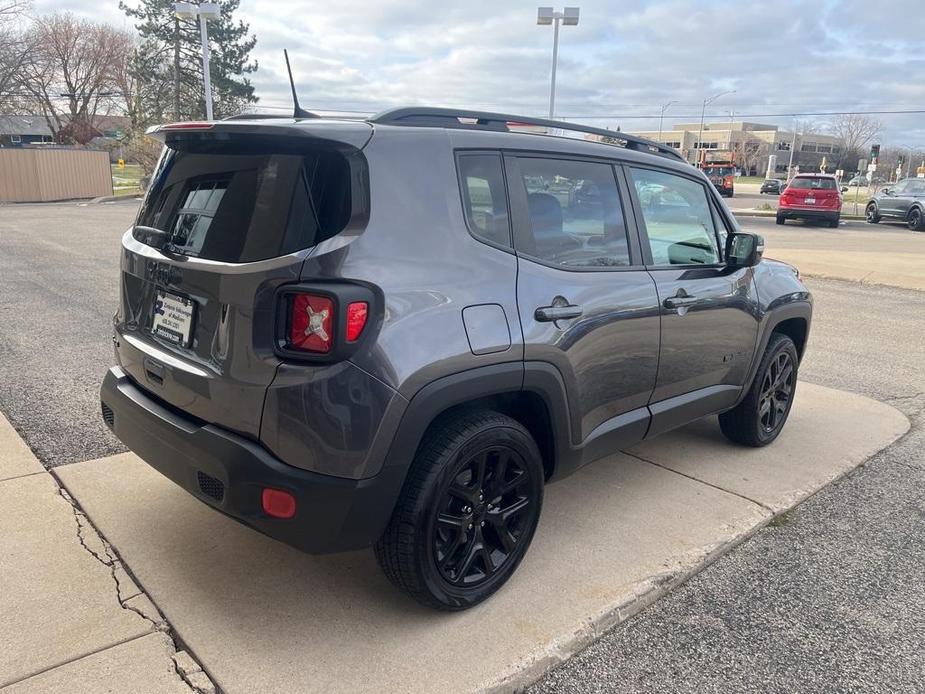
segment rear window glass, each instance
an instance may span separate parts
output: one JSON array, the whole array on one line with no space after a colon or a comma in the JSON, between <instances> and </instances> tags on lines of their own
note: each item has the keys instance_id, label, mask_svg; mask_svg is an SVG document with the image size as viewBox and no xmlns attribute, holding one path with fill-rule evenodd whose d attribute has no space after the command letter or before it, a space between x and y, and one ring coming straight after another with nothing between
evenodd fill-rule
<instances>
[{"instance_id":1,"label":"rear window glass","mask_svg":"<svg viewBox=\"0 0 925 694\"><path fill-rule=\"evenodd\" d=\"M797 177L792 179L788 187L795 189L832 190L836 190L836 180L829 178L805 177Z\"/></svg>"},{"instance_id":2,"label":"rear window glass","mask_svg":"<svg viewBox=\"0 0 925 694\"><path fill-rule=\"evenodd\" d=\"M168 250L186 255L227 262L248 262L280 256L310 247L336 234L346 226L352 214L351 167L344 156L332 150L309 152L276 151L250 146L201 142L186 145L181 149L167 149L152 177L151 187L138 217L138 224L166 231L169 235Z\"/></svg>"},{"instance_id":3,"label":"rear window glass","mask_svg":"<svg viewBox=\"0 0 925 694\"><path fill-rule=\"evenodd\" d=\"M706 173L709 175L715 175L728 176L734 174L734 169L731 167L711 167L706 169Z\"/></svg>"}]
</instances>

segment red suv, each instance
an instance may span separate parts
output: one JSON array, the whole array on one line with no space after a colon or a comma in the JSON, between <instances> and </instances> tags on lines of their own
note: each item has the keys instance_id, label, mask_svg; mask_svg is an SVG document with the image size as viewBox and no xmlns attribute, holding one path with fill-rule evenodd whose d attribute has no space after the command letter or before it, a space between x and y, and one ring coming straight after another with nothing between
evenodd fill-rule
<instances>
[{"instance_id":1,"label":"red suv","mask_svg":"<svg viewBox=\"0 0 925 694\"><path fill-rule=\"evenodd\" d=\"M841 191L838 183L834 176L823 174L798 174L789 181L780 197L776 218L777 224L783 225L786 219L797 218L808 220L823 220L832 228L838 227L842 202Z\"/></svg>"}]
</instances>

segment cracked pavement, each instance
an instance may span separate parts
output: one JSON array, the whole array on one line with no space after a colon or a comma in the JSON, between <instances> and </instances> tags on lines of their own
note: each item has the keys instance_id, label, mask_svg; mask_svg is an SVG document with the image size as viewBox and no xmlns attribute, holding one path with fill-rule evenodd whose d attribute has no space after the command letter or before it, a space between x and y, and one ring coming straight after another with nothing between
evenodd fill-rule
<instances>
[{"instance_id":1,"label":"cracked pavement","mask_svg":"<svg viewBox=\"0 0 925 694\"><path fill-rule=\"evenodd\" d=\"M529 692L548 694L599 692L908 692L925 690L925 504L925 346L925 293L837 281L809 280L816 299L814 326L800 377L819 384L869 395L899 408L913 423L906 435L853 472L779 518L748 541L637 616L611 630L598 641L535 684Z\"/></svg>"},{"instance_id":2,"label":"cracked pavement","mask_svg":"<svg viewBox=\"0 0 925 694\"><path fill-rule=\"evenodd\" d=\"M46 471L22 443L6 420L0 415L0 509L0 552L4 579L0 599L3 628L0 632L0 690L5 694L16 692L83 691L215 692L211 680L189 653L178 647L174 634L154 603L134 579L112 546L103 538L74 499L52 474Z\"/></svg>"}]
</instances>

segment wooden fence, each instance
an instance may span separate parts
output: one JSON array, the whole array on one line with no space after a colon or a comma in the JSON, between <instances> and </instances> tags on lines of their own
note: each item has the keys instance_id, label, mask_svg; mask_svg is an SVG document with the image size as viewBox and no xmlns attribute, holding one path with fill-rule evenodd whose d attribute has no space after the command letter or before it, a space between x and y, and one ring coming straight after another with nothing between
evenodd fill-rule
<instances>
[{"instance_id":1,"label":"wooden fence","mask_svg":"<svg viewBox=\"0 0 925 694\"><path fill-rule=\"evenodd\" d=\"M111 168L108 154L102 151L48 148L0 148L0 202L38 202L96 197L113 194Z\"/></svg>"}]
</instances>

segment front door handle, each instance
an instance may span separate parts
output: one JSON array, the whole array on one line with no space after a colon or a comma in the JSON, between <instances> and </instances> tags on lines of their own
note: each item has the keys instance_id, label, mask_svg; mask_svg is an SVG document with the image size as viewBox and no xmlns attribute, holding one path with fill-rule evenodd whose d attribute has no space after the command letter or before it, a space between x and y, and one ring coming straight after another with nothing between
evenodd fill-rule
<instances>
[{"instance_id":1,"label":"front door handle","mask_svg":"<svg viewBox=\"0 0 925 694\"><path fill-rule=\"evenodd\" d=\"M692 305L698 301L695 297L685 296L678 296L674 297L668 297L663 302L663 306L667 309L675 309Z\"/></svg>"},{"instance_id":2,"label":"front door handle","mask_svg":"<svg viewBox=\"0 0 925 694\"><path fill-rule=\"evenodd\" d=\"M534 315L536 321L541 322L552 322L560 320L579 318L583 311L581 307L577 305L567 305L555 306L536 307Z\"/></svg>"}]
</instances>

